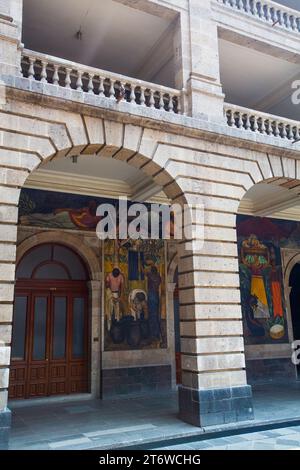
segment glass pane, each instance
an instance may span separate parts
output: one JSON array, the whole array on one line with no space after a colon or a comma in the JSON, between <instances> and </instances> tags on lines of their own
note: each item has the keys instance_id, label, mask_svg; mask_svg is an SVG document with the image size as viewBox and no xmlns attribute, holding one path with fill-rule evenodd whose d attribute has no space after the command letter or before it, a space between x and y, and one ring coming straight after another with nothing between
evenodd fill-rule
<instances>
[{"instance_id":1,"label":"glass pane","mask_svg":"<svg viewBox=\"0 0 300 470\"><path fill-rule=\"evenodd\" d=\"M62 359L65 357L66 345L66 325L67 305L67 301L66 297L55 297L54 302L54 322L53 345L53 359Z\"/></svg>"},{"instance_id":2,"label":"glass pane","mask_svg":"<svg viewBox=\"0 0 300 470\"><path fill-rule=\"evenodd\" d=\"M44 360L46 357L46 339L47 307L47 297L35 297L34 316L34 330L33 353L33 360Z\"/></svg>"},{"instance_id":3,"label":"glass pane","mask_svg":"<svg viewBox=\"0 0 300 470\"><path fill-rule=\"evenodd\" d=\"M48 263L38 268L35 273L34 276L35 279L43 279L62 280L69 280L69 277L67 271L61 266L57 264L53 263Z\"/></svg>"},{"instance_id":4,"label":"glass pane","mask_svg":"<svg viewBox=\"0 0 300 470\"><path fill-rule=\"evenodd\" d=\"M33 270L37 266L42 262L51 259L51 245L42 245L32 250L27 254L24 257L20 262L17 268L16 273L16 279L22 279L31 278Z\"/></svg>"},{"instance_id":5,"label":"glass pane","mask_svg":"<svg viewBox=\"0 0 300 470\"><path fill-rule=\"evenodd\" d=\"M73 358L80 358L84 356L84 307L85 305L84 298L75 298L73 305L73 349L72 347L73 354Z\"/></svg>"},{"instance_id":6,"label":"glass pane","mask_svg":"<svg viewBox=\"0 0 300 470\"><path fill-rule=\"evenodd\" d=\"M86 280L86 273L83 264L78 256L71 250L63 246L58 245L54 247L54 260L65 264L69 271L73 280Z\"/></svg>"},{"instance_id":7,"label":"glass pane","mask_svg":"<svg viewBox=\"0 0 300 470\"><path fill-rule=\"evenodd\" d=\"M14 304L13 324L12 347L12 359L17 360L23 360L25 357L25 345L26 325L27 303L27 296L16 296Z\"/></svg>"}]
</instances>

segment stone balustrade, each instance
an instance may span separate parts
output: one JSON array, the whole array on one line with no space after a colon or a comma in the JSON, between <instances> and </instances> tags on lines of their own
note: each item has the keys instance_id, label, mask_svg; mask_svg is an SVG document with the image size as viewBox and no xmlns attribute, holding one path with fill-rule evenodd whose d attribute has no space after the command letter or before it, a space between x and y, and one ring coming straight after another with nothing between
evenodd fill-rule
<instances>
[{"instance_id":1,"label":"stone balustrade","mask_svg":"<svg viewBox=\"0 0 300 470\"><path fill-rule=\"evenodd\" d=\"M235 10L252 16L273 26L277 25L291 31L300 32L300 12L279 4L270 0L256 1L258 0L216 0L217 2Z\"/></svg>"},{"instance_id":2,"label":"stone balustrade","mask_svg":"<svg viewBox=\"0 0 300 470\"><path fill-rule=\"evenodd\" d=\"M243 130L249 131L293 141L298 141L300 137L300 122L291 120L284 118L238 106L225 103L224 112L227 120L227 124L231 127Z\"/></svg>"},{"instance_id":3,"label":"stone balustrade","mask_svg":"<svg viewBox=\"0 0 300 470\"><path fill-rule=\"evenodd\" d=\"M165 111L172 113L181 114L181 91L151 83L102 70L86 66L62 59L24 49L22 54L21 67L21 73L23 77L33 80L83 92L97 95L102 98L105 98L119 102L124 101L132 104Z\"/></svg>"}]
</instances>

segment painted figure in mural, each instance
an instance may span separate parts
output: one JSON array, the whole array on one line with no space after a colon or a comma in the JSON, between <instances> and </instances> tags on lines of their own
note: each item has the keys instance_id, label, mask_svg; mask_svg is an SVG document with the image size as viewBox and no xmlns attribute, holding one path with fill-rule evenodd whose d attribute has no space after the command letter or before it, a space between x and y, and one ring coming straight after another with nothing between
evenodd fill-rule
<instances>
[{"instance_id":1,"label":"painted figure in mural","mask_svg":"<svg viewBox=\"0 0 300 470\"><path fill-rule=\"evenodd\" d=\"M270 275L271 287L273 307L273 313L274 317L283 317L282 295L281 288L280 274L278 271L276 264L276 255L274 247L270 247L270 260L271 268Z\"/></svg>"},{"instance_id":2,"label":"painted figure in mural","mask_svg":"<svg viewBox=\"0 0 300 470\"><path fill-rule=\"evenodd\" d=\"M160 287L162 280L157 268L155 265L152 265L148 271L144 271L147 279L148 308L148 317L150 333L153 339L159 340L161 335L160 326Z\"/></svg>"},{"instance_id":3,"label":"painted figure in mural","mask_svg":"<svg viewBox=\"0 0 300 470\"><path fill-rule=\"evenodd\" d=\"M242 243L241 251L242 263L249 268L251 275L251 289L250 293L252 297L257 299L256 305L254 311L254 318L266 319L270 317L265 284L263 276L263 272L270 264L269 250L264 244L259 241L256 235L252 234L245 240Z\"/></svg>"},{"instance_id":4,"label":"painted figure in mural","mask_svg":"<svg viewBox=\"0 0 300 470\"><path fill-rule=\"evenodd\" d=\"M135 289L134 290L130 292L129 298L130 312L132 317L136 320L143 320L148 318L148 310L147 297L146 292L142 291L144 290Z\"/></svg>"},{"instance_id":5,"label":"painted figure in mural","mask_svg":"<svg viewBox=\"0 0 300 470\"><path fill-rule=\"evenodd\" d=\"M73 229L75 228L83 230L90 230L95 229L98 223L102 218L96 215L97 203L95 200L91 200L87 207L83 207L79 209L61 208L56 209L49 214L36 213L20 216L20 223L23 225L28 225L48 227L53 227L69 229Z\"/></svg>"},{"instance_id":6,"label":"painted figure in mural","mask_svg":"<svg viewBox=\"0 0 300 470\"><path fill-rule=\"evenodd\" d=\"M112 272L107 275L105 280L107 305L106 312L108 312L107 321L107 327L109 331L113 320L120 321L122 314L122 308L121 299L123 294L124 284L124 277L119 268L115 267Z\"/></svg>"}]
</instances>

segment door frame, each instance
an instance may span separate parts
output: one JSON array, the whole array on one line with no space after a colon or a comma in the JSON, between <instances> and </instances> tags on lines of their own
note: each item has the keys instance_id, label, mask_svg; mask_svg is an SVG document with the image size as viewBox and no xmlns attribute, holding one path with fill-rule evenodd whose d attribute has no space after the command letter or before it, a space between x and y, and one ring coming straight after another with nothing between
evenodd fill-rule
<instances>
[{"instance_id":1,"label":"door frame","mask_svg":"<svg viewBox=\"0 0 300 470\"><path fill-rule=\"evenodd\" d=\"M28 296L25 334L25 346L24 361L13 361L12 357L10 367L14 367L19 365L25 367L25 398L10 398L13 399L22 400L66 396L72 396L71 392L64 394L49 394L39 397L32 397L28 395L28 385L29 387L28 375L30 368L32 353L34 331L33 320L33 302L35 297L39 295L47 296L47 312L53 309L52 298L55 293L67 296L71 293L73 298L76 298L76 295L83 297L85 304L85 329L86 333L84 339L84 344L86 353L87 379L87 391L83 393L91 394L91 311L89 290L88 285L88 281L44 280L17 280L15 288L15 297L18 295ZM53 327L50 323L50 317L47 320L46 344L49 349L49 356L47 360L50 358L52 349ZM50 388L50 383L49 366L51 363L50 359L47 368L47 373L48 393ZM70 322L70 315L67 316ZM30 335L26 332L31 331Z\"/></svg>"}]
</instances>

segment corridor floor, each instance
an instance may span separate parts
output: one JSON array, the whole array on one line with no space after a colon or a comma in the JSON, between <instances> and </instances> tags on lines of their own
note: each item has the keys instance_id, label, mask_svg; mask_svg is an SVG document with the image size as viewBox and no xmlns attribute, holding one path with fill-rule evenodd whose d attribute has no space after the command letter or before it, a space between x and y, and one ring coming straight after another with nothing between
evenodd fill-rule
<instances>
[{"instance_id":1,"label":"corridor floor","mask_svg":"<svg viewBox=\"0 0 300 470\"><path fill-rule=\"evenodd\" d=\"M178 419L177 393L107 401L93 400L66 401L44 404L37 404L26 406L11 404L12 416L12 426L9 449L39 449L43 450L86 449L107 449L130 445L142 445L146 450L148 442L164 441L170 438L179 438L185 436L194 436L203 434L204 430L184 423ZM292 421L299 420L294 426L300 426L300 383L284 384L276 384L253 386L255 421L233 425L225 425L217 428L211 427L205 429L208 444L209 434L218 430L225 431L231 429L233 433L237 433L237 427L245 426L247 427L265 423ZM285 424L276 424L277 428L284 428Z\"/></svg>"}]
</instances>

